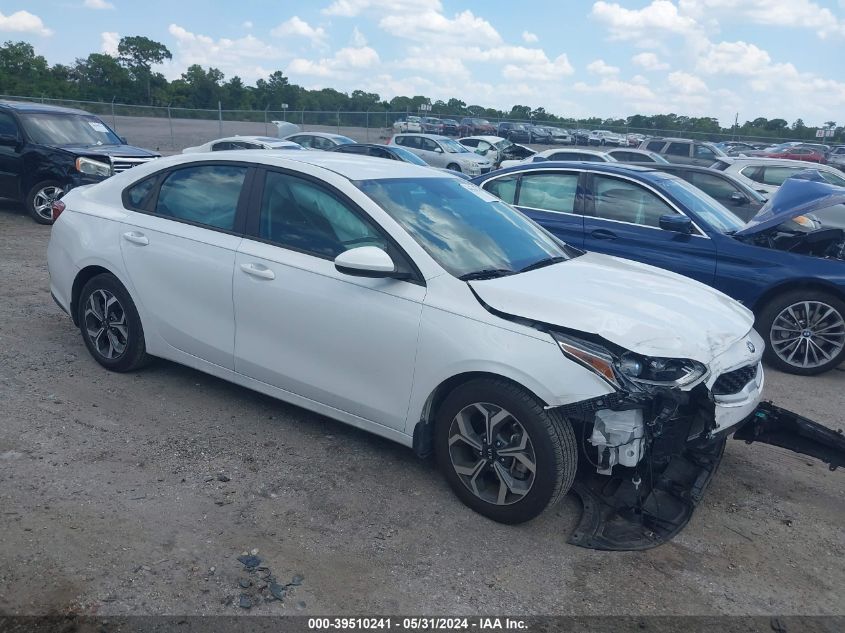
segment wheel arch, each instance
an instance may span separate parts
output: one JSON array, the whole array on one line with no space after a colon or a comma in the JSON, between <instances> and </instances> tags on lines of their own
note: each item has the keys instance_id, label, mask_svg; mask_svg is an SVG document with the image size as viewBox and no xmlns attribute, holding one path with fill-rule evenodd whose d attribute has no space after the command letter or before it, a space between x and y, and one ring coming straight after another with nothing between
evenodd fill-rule
<instances>
[{"instance_id":1,"label":"wheel arch","mask_svg":"<svg viewBox=\"0 0 845 633\"><path fill-rule=\"evenodd\" d=\"M794 279L778 284L767 289L754 301L753 305L748 307L754 312L755 317L773 300L779 295L796 290L806 290L827 292L834 295L841 300L845 301L845 292L833 283L822 279L814 278L803 278L801 279Z\"/></svg>"},{"instance_id":2,"label":"wheel arch","mask_svg":"<svg viewBox=\"0 0 845 633\"><path fill-rule=\"evenodd\" d=\"M81 291L89 280L101 274L109 274L115 277L129 294L129 289L120 276L113 271L99 264L93 264L84 267L76 274L72 286L70 304L70 314L74 324L78 326L78 308Z\"/></svg>"},{"instance_id":3,"label":"wheel arch","mask_svg":"<svg viewBox=\"0 0 845 633\"><path fill-rule=\"evenodd\" d=\"M466 371L454 375L444 380L433 389L426 400L419 418L413 429L412 436L412 446L415 453L420 457L429 457L433 452L433 442L434 422L439 409L449 394L462 385L476 379L487 378L506 382L527 392L545 406L547 402L537 395L534 391L518 381L503 375L492 372L482 371Z\"/></svg>"}]
</instances>

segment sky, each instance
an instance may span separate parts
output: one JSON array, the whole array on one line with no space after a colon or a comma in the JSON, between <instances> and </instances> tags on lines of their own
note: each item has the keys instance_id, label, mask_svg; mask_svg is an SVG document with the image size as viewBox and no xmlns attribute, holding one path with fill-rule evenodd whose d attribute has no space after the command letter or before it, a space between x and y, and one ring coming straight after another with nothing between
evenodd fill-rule
<instances>
[{"instance_id":1,"label":"sky","mask_svg":"<svg viewBox=\"0 0 845 633\"><path fill-rule=\"evenodd\" d=\"M845 0L488 0L481 2L450 0L248 0L211 2L196 0L0 0L0 39L27 40L51 63L69 63L92 52L114 53L121 35L143 35L166 44L174 58L157 70L174 80L192 63L219 68L227 78L237 74L249 84L279 69L294 82L309 88L361 89L389 99L397 95L425 95L435 99L459 98L467 103L507 109L518 103L568 117L623 117L633 114L673 113L690 116L715 116L725 125L758 117L801 119L810 127L831 120L845 124Z\"/></svg>"}]
</instances>

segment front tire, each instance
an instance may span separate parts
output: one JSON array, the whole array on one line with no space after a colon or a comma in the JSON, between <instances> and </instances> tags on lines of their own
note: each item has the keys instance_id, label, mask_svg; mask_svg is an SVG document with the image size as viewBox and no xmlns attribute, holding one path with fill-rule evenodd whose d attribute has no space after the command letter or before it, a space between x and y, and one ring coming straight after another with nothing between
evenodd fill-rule
<instances>
[{"instance_id":1,"label":"front tire","mask_svg":"<svg viewBox=\"0 0 845 633\"><path fill-rule=\"evenodd\" d=\"M64 191L59 182L49 180L36 183L28 193L24 202L27 211L34 221L40 224L49 225L53 223L52 210L52 203L63 195Z\"/></svg>"},{"instance_id":2,"label":"front tire","mask_svg":"<svg viewBox=\"0 0 845 633\"><path fill-rule=\"evenodd\" d=\"M553 410L546 410L538 399L523 389L502 379L482 378L465 383L454 390L439 408L435 424L435 449L438 466L455 493L467 506L486 517L501 523L516 524L531 520L559 501L571 486L576 473L578 454L574 432L568 420Z\"/></svg>"},{"instance_id":3,"label":"front tire","mask_svg":"<svg viewBox=\"0 0 845 633\"><path fill-rule=\"evenodd\" d=\"M447 166L448 171L449 170L454 171L459 173L463 173L461 168L458 164L452 163Z\"/></svg>"},{"instance_id":4,"label":"front tire","mask_svg":"<svg viewBox=\"0 0 845 633\"><path fill-rule=\"evenodd\" d=\"M783 294L770 301L759 313L757 320L757 329L766 340L764 359L768 364L784 372L800 375L817 375L836 367L845 360L845 302L835 296L823 291L807 290L795 290Z\"/></svg>"},{"instance_id":5,"label":"front tire","mask_svg":"<svg viewBox=\"0 0 845 633\"><path fill-rule=\"evenodd\" d=\"M134 303L126 290L116 277L110 274L100 274L89 280L81 291L77 310L79 327L86 347L97 362L107 369L117 372L128 372L139 368L148 363L149 357L146 352L144 335L141 321Z\"/></svg>"}]
</instances>

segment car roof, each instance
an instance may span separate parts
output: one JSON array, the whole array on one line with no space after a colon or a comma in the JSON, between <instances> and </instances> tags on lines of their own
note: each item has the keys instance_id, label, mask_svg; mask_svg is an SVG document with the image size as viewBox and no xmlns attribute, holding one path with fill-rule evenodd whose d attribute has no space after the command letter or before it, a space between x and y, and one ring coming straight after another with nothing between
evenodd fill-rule
<instances>
[{"instance_id":1,"label":"car roof","mask_svg":"<svg viewBox=\"0 0 845 633\"><path fill-rule=\"evenodd\" d=\"M813 162L790 159L785 159L761 157L718 157L717 161L720 161L730 165L741 165L756 164L778 166L795 166L809 168L820 169L823 171L839 171L825 165L821 165Z\"/></svg>"},{"instance_id":2,"label":"car roof","mask_svg":"<svg viewBox=\"0 0 845 633\"><path fill-rule=\"evenodd\" d=\"M400 161L388 161L381 158L327 151L302 151L298 152L282 151L257 152L253 150L232 150L226 152L222 159L219 152L208 152L176 155L158 159L145 164L152 166L151 173L167 167L211 160L241 161L256 164L280 167L295 168L295 164L305 164L329 170L352 181L380 179L419 178L441 178L448 177L445 173L430 168ZM142 167L137 167L125 173L136 170L141 171Z\"/></svg>"},{"instance_id":3,"label":"car roof","mask_svg":"<svg viewBox=\"0 0 845 633\"><path fill-rule=\"evenodd\" d=\"M590 155L604 156L608 152L601 150L597 150L574 148L553 148L536 153L536 156L546 156L561 152L568 152L585 154Z\"/></svg>"},{"instance_id":4,"label":"car roof","mask_svg":"<svg viewBox=\"0 0 845 633\"><path fill-rule=\"evenodd\" d=\"M616 175L629 175L634 174L648 179L653 175L661 176L660 170L647 166L619 163L584 161L543 161L532 163L521 163L476 177L471 180L486 180L492 176L513 172L528 171L539 171L557 168L580 168L592 171Z\"/></svg>"},{"instance_id":5,"label":"car roof","mask_svg":"<svg viewBox=\"0 0 845 633\"><path fill-rule=\"evenodd\" d=\"M49 105L40 103L15 101L0 100L0 106L8 108L16 111L25 112L38 112L68 114L78 114L94 116L92 113L82 110L58 106Z\"/></svg>"},{"instance_id":6,"label":"car roof","mask_svg":"<svg viewBox=\"0 0 845 633\"><path fill-rule=\"evenodd\" d=\"M447 136L437 134L423 133L419 133L412 132L408 133L398 133L394 135L394 137L405 136L417 136L427 138L434 140L453 140L452 138Z\"/></svg>"},{"instance_id":7,"label":"car roof","mask_svg":"<svg viewBox=\"0 0 845 633\"><path fill-rule=\"evenodd\" d=\"M317 137L330 138L350 138L344 135L334 133L305 131L298 131L285 136L282 140L287 140L293 136L299 136L308 135Z\"/></svg>"},{"instance_id":8,"label":"car roof","mask_svg":"<svg viewBox=\"0 0 845 633\"><path fill-rule=\"evenodd\" d=\"M489 135L477 135L475 136L470 136L462 137L458 139L459 142L463 140L470 139L481 140L486 141L492 144L505 140L501 137Z\"/></svg>"}]
</instances>

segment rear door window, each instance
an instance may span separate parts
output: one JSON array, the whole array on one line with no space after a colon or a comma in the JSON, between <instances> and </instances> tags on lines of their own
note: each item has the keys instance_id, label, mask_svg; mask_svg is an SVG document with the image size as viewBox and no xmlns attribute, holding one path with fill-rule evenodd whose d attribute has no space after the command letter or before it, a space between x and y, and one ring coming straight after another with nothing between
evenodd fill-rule
<instances>
[{"instance_id":1,"label":"rear door window","mask_svg":"<svg viewBox=\"0 0 845 633\"><path fill-rule=\"evenodd\" d=\"M579 175L575 173L545 173L535 174L522 174L517 205L548 211L567 213L574 213Z\"/></svg>"},{"instance_id":2,"label":"rear door window","mask_svg":"<svg viewBox=\"0 0 845 633\"><path fill-rule=\"evenodd\" d=\"M690 156L690 143L675 142L671 142L668 146L665 153L669 155L688 157Z\"/></svg>"},{"instance_id":3,"label":"rear door window","mask_svg":"<svg viewBox=\"0 0 845 633\"><path fill-rule=\"evenodd\" d=\"M244 166L222 165L198 165L174 170L166 177L159 190L155 213L162 216L229 231L234 229L236 213L242 188L248 168Z\"/></svg>"}]
</instances>

